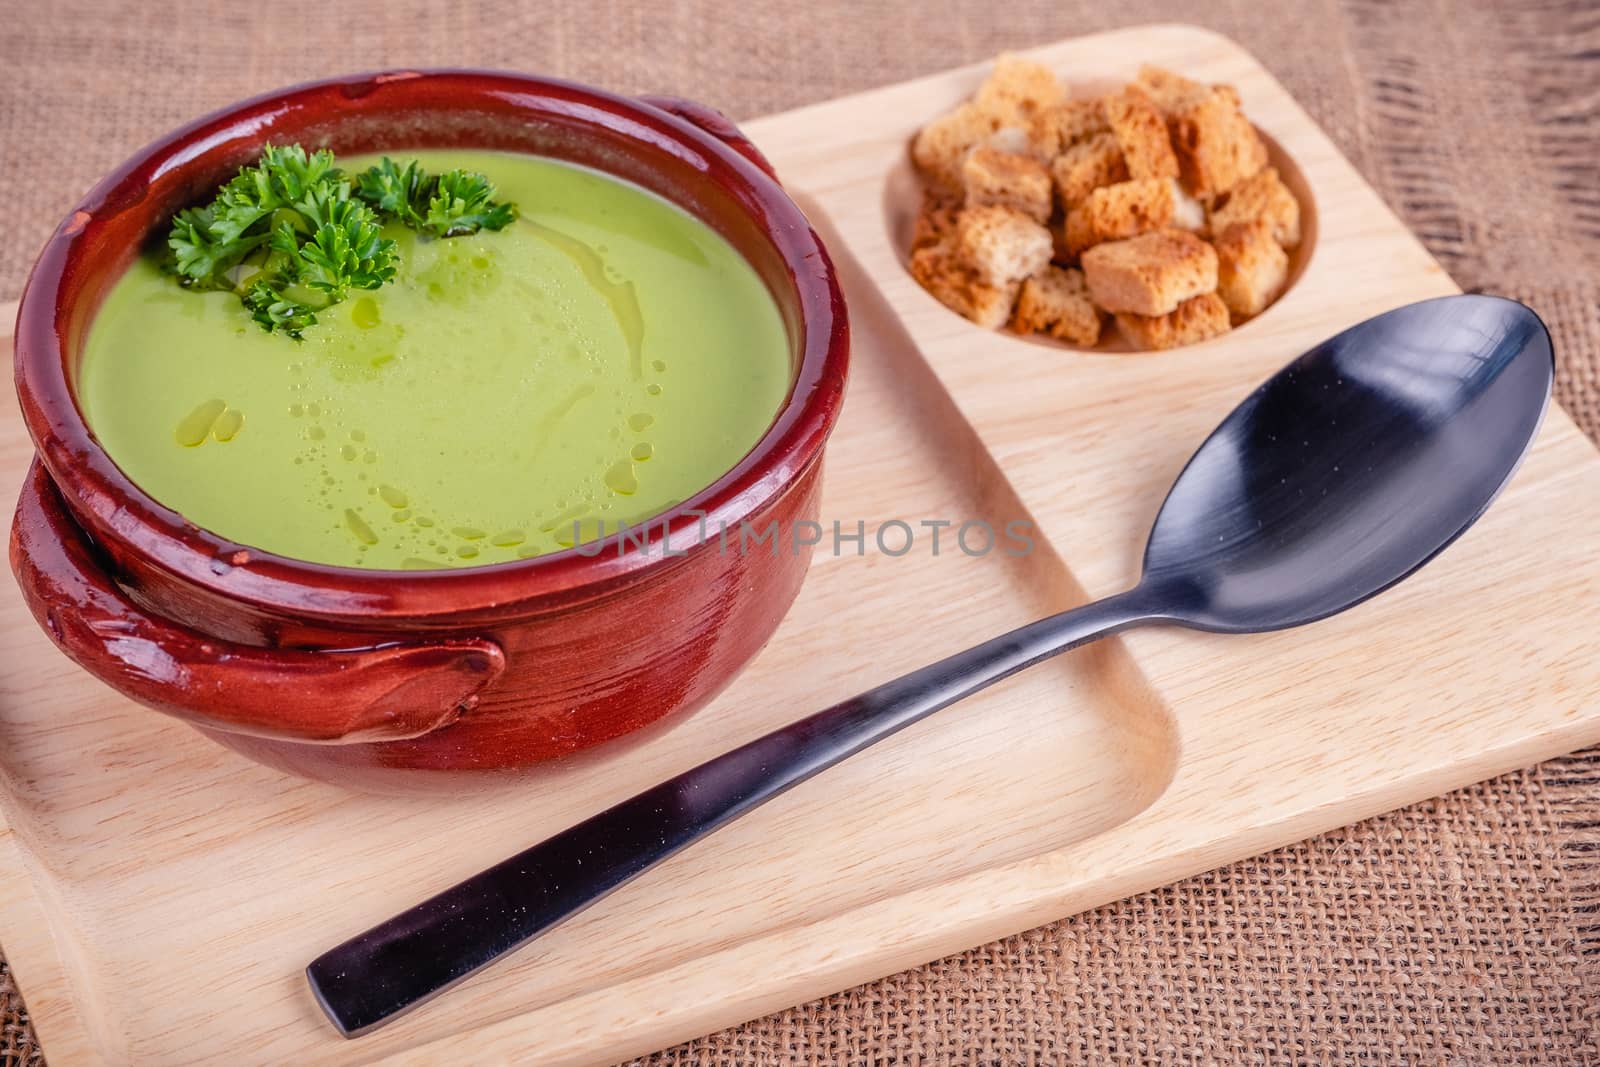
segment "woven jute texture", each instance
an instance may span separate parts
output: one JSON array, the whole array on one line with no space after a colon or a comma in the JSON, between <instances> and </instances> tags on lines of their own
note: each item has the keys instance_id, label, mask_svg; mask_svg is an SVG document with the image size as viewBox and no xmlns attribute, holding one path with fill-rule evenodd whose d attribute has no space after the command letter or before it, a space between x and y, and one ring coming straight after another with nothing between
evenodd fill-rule
<instances>
[{"instance_id":1,"label":"woven jute texture","mask_svg":"<svg viewBox=\"0 0 1600 1067\"><path fill-rule=\"evenodd\" d=\"M980 59L999 51L1132 23L1180 21L1205 24L1242 42L1284 83L1463 286L1522 298L1545 316L1557 339L1559 399L1592 436L1600 436L1600 4L1593 0L1390 4L1374 0L1309 3L1020 0L988 4L709 4L699 0L466 5L417 2L118 4L57 0L6 4L0 32L0 178L9 235L0 246L0 300L16 297L31 259L55 222L96 177L147 140L200 113L246 95L305 78L383 66L480 65L554 73L625 91L664 91L703 99L740 118L779 110ZM1401 1062L1495 1065L1600 1061L1600 755L1579 753L693 1042L639 1062L661 1065ZM0 963L0 1067L42 1063L21 999Z\"/></svg>"}]
</instances>

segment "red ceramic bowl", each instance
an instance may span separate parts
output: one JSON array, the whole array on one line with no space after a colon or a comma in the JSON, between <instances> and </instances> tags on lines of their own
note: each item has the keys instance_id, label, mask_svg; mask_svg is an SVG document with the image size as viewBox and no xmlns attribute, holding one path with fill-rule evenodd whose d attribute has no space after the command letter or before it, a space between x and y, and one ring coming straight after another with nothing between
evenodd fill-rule
<instances>
[{"instance_id":1,"label":"red ceramic bowl","mask_svg":"<svg viewBox=\"0 0 1600 1067\"><path fill-rule=\"evenodd\" d=\"M415 784L416 772L523 767L593 746L707 701L766 641L797 594L810 551L723 548L716 530L790 525L816 516L822 448L839 409L848 356L847 316L833 268L818 238L756 150L719 113L680 100L628 99L565 82L504 73L407 71L334 79L263 96L198 121L148 147L95 188L45 245L22 298L16 336L16 388L38 455L22 492L11 537L11 562L32 611L58 645L87 670L131 698L189 722L226 745L276 767L349 784ZM523 561L458 571L386 572L333 567L284 558L220 538L143 494L99 447L75 404L72 381L89 324L109 287L176 209L204 197L269 142L327 146L339 153L451 146L525 151L588 165L639 184L682 206L729 239L763 278L781 309L791 343L794 384L777 418L751 453L715 483L652 526L647 544L607 542Z\"/></svg>"}]
</instances>

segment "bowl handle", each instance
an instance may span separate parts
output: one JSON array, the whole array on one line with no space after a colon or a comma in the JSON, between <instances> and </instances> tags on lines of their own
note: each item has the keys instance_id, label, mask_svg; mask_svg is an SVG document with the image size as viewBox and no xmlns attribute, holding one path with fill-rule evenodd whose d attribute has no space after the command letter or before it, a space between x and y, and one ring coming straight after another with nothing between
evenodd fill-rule
<instances>
[{"instance_id":1,"label":"bowl handle","mask_svg":"<svg viewBox=\"0 0 1600 1067\"><path fill-rule=\"evenodd\" d=\"M10 541L11 565L33 615L68 656L95 676L131 698L205 728L310 743L360 743L414 738L448 725L477 703L477 693L504 671L504 654L497 644L483 638L336 650L297 650L239 644L218 639L144 610L118 586L98 560L98 551L73 518L42 465L35 459L22 489Z\"/></svg>"},{"instance_id":2,"label":"bowl handle","mask_svg":"<svg viewBox=\"0 0 1600 1067\"><path fill-rule=\"evenodd\" d=\"M684 98L666 95L644 95L637 98L642 102L685 120L722 141L750 161L775 180L777 175L771 163L757 147L749 140L727 116L715 108Z\"/></svg>"}]
</instances>

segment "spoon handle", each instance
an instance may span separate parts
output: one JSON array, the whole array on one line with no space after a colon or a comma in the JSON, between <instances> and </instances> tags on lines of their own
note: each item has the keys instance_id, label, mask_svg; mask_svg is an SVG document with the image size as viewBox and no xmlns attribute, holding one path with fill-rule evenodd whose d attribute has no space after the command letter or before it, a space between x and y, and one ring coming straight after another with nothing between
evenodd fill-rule
<instances>
[{"instance_id":1,"label":"spoon handle","mask_svg":"<svg viewBox=\"0 0 1600 1067\"><path fill-rule=\"evenodd\" d=\"M505 954L546 931L707 834L857 752L939 710L1044 659L1151 617L1137 589L1035 622L927 666L731 750L577 824L349 940L312 961L305 973L320 1004L345 1037L358 1036L440 993Z\"/></svg>"}]
</instances>

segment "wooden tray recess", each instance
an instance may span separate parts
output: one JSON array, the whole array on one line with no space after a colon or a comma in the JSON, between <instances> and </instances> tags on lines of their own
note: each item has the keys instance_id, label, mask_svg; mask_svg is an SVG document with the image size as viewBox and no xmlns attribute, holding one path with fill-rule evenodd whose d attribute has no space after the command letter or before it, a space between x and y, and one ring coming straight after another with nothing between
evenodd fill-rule
<instances>
[{"instance_id":1,"label":"wooden tray recess","mask_svg":"<svg viewBox=\"0 0 1600 1067\"><path fill-rule=\"evenodd\" d=\"M831 770L650 873L513 958L390 1027L346 1042L319 1016L300 971L322 949L517 849L706 757L865 687L1037 616L1122 589L1136 578L1145 532L1171 479L1208 430L1259 380L1313 343L1371 313L1457 289L1265 69L1228 40L1193 28L1160 25L1069 41L1031 52L1073 84L1129 79L1143 61L1238 87L1250 116L1299 167L1320 231L1293 288L1258 320L1207 344L1148 356L1079 354L974 327L937 304L908 277L892 235L908 137L974 90L983 64L750 123L746 128L801 200L838 258L854 313L855 367L843 419L829 451L823 520L1024 519L1037 524L1039 548L1029 557L932 555L925 537L908 557L819 555L800 600L770 646L721 699L626 756L577 764L526 785L475 796L395 799L350 794L252 766L175 722L131 706L51 650L6 577L0 588L0 935L51 1063L605 1063L646 1052L1600 740L1600 661L1583 646L1600 602L1600 560L1590 548L1600 517L1600 456L1558 408L1508 492L1475 528L1414 579L1345 615L1299 630L1248 638L1142 630L1033 669ZM32 451L13 408L0 415L0 484L16 487Z\"/></svg>"}]
</instances>

